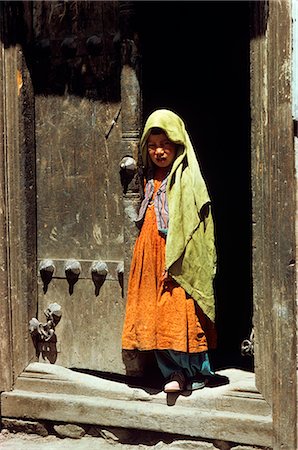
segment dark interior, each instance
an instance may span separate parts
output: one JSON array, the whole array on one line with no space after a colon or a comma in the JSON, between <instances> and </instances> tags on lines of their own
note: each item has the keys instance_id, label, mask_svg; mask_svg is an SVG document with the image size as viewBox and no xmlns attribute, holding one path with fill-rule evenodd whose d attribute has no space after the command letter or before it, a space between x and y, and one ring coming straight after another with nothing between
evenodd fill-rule
<instances>
[{"instance_id":1,"label":"dark interior","mask_svg":"<svg viewBox=\"0 0 298 450\"><path fill-rule=\"evenodd\" d=\"M249 336L252 325L251 235L250 143L249 70L249 2L202 1L196 2L137 2L137 17L140 35L142 67L143 120L155 109L162 107L172 109L183 118L195 147L213 204L218 256L218 270L215 282L218 340L218 348L211 355L215 369L230 367L236 367L252 370L253 364L251 357L241 355L241 342Z\"/></svg>"}]
</instances>

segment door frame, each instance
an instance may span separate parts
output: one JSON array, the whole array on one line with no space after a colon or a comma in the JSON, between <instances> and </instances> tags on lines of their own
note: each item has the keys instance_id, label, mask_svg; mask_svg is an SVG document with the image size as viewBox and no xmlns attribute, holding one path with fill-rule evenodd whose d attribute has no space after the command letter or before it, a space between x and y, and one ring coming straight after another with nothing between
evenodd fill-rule
<instances>
[{"instance_id":1,"label":"door frame","mask_svg":"<svg viewBox=\"0 0 298 450\"><path fill-rule=\"evenodd\" d=\"M295 149L294 144L292 108L292 28L291 1L280 2L266 1L262 2L251 2L251 130L253 230L252 246L253 250L253 273L255 348L255 371L257 388L272 407L273 425L273 448L296 449L297 405L296 283L295 255L296 251L295 221L296 207Z\"/></svg>"},{"instance_id":2,"label":"door frame","mask_svg":"<svg viewBox=\"0 0 298 450\"><path fill-rule=\"evenodd\" d=\"M0 291L2 300L0 342L1 358L0 389L11 389L17 377L36 354L28 330L29 320L37 314L36 261L36 211L34 119L34 97L31 79L22 51L22 18L17 3L4 1L0 6L0 89L0 129L2 138L0 142L0 165L1 169L0 190L0 231L1 235L0 254Z\"/></svg>"}]
</instances>

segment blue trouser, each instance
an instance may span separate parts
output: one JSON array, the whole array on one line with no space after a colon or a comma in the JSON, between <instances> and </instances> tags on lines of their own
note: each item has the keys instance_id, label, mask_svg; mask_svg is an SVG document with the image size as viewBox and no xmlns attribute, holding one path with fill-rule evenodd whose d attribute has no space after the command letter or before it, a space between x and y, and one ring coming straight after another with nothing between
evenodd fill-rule
<instances>
[{"instance_id":1,"label":"blue trouser","mask_svg":"<svg viewBox=\"0 0 298 450\"><path fill-rule=\"evenodd\" d=\"M214 373L211 369L208 355L207 351L196 353L190 353L180 352L172 350L156 350L154 351L158 366L161 372L165 379L169 378L173 372L182 371L187 378L192 379L197 377L214 375Z\"/></svg>"}]
</instances>

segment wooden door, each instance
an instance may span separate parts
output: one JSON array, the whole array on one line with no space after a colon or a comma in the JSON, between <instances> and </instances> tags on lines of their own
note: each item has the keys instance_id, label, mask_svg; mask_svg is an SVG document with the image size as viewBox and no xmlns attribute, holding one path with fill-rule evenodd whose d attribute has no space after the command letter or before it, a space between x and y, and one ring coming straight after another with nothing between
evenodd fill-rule
<instances>
[{"instance_id":1,"label":"wooden door","mask_svg":"<svg viewBox=\"0 0 298 450\"><path fill-rule=\"evenodd\" d=\"M119 173L119 159L127 155L137 158L140 122L140 96L137 72L138 56L135 41L136 33L132 26L133 6L130 2L0 2L0 29L1 46L0 59L0 128L2 137L0 141L0 264L0 289L2 301L0 334L1 390L10 390L18 376L35 356L35 349L28 330L29 320L34 317L45 323L44 311L53 301L62 305L62 318L56 329L57 341L37 348L48 360L65 366L117 372L124 371L121 356L121 334L124 306L125 281L127 276L135 232L133 219L139 200L138 188L134 180L128 179L123 194ZM66 279L65 264L74 259L81 270L77 283L71 287ZM45 286L40 273L40 264L49 261L56 267L51 282ZM90 268L99 261L109 271L94 285ZM121 270L124 260L124 276Z\"/></svg>"},{"instance_id":2,"label":"wooden door","mask_svg":"<svg viewBox=\"0 0 298 450\"><path fill-rule=\"evenodd\" d=\"M123 240L126 230L123 202L127 202L131 206L130 191L123 197L123 188L120 181L119 164L122 156L132 154L131 146L136 147L138 136L139 104L132 91L125 93L125 84L130 82L121 54L125 36L129 29L129 8L118 2L31 2L27 7L27 28L31 27L27 41L29 62L34 90L36 170L38 312L38 321L45 322L44 312L50 303L58 303L62 309L62 318L56 328L57 341L41 342L38 349L40 356L53 363L69 367L121 373L124 369L121 354L121 334L125 304L123 278L123 268L129 264L129 238L126 245ZM129 107L126 95L131 96L135 108L123 113L123 106ZM138 200L138 194L133 194L133 204Z\"/></svg>"}]
</instances>

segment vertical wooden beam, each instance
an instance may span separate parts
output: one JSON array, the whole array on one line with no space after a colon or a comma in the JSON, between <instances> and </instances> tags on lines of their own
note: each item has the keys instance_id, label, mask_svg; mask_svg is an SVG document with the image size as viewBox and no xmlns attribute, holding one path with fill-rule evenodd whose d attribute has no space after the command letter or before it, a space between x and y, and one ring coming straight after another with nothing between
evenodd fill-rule
<instances>
[{"instance_id":1,"label":"vertical wooden beam","mask_svg":"<svg viewBox=\"0 0 298 450\"><path fill-rule=\"evenodd\" d=\"M4 11L4 4L0 2L0 44L1 48L0 59L0 134L0 196L0 289L1 303L0 326L0 363L1 367L0 376L0 390L9 390L12 385L13 374L12 353L11 308L9 284L9 276L8 267L9 263L8 232L8 223L9 219L8 215L7 194L7 144L8 138L7 121L6 72L8 52L14 52L14 49L7 49L5 34Z\"/></svg>"},{"instance_id":2,"label":"vertical wooden beam","mask_svg":"<svg viewBox=\"0 0 298 450\"><path fill-rule=\"evenodd\" d=\"M291 1L279 2L271 1L269 13L269 39L268 52L271 56L268 63L269 108L271 112L269 118L269 145L272 161L272 170L271 179L273 195L272 212L272 259L272 263L273 341L272 405L274 434L273 439L273 448L277 450L282 448L290 450L297 447L296 433L297 423L297 372L296 335L295 262L295 215L296 203L295 160L292 113L291 78L292 63L291 6Z\"/></svg>"},{"instance_id":3,"label":"vertical wooden beam","mask_svg":"<svg viewBox=\"0 0 298 450\"><path fill-rule=\"evenodd\" d=\"M292 32L293 41L292 46L293 51L292 58L292 102L293 100L292 109L294 121L294 134L295 154L296 176L296 194L298 190L298 3L296 0L292 0L292 21L293 25ZM298 252L298 238L297 240L298 232L298 195L296 195L296 256ZM297 312L298 310L298 264L296 264L296 300ZM296 329L297 335L297 356L298 354L298 314L297 317L297 325ZM297 443L298 441L298 426L297 428ZM298 364L298 355L297 357L297 366Z\"/></svg>"},{"instance_id":4,"label":"vertical wooden beam","mask_svg":"<svg viewBox=\"0 0 298 450\"><path fill-rule=\"evenodd\" d=\"M252 153L251 157L252 171L252 225L253 282L254 318L253 316L255 339L255 363L256 383L259 390L267 400L271 400L272 347L271 330L271 317L268 313L272 308L270 269L271 262L269 258L270 250L269 246L271 233L270 226L270 176L268 172L270 165L270 157L268 153L268 96L267 73L267 29L268 7L267 2L251 2L251 38L250 49L251 71L251 145Z\"/></svg>"},{"instance_id":5,"label":"vertical wooden beam","mask_svg":"<svg viewBox=\"0 0 298 450\"><path fill-rule=\"evenodd\" d=\"M141 119L141 95L139 77L139 58L137 42L137 33L135 27L135 10L134 2L124 1L120 3L120 24L122 48L121 92L122 141L122 156L131 156L138 162ZM127 282L132 252L137 232L134 220L136 217L140 199L140 195L136 176L131 182L123 196L124 210L124 227L125 259L124 263L125 269L125 285L127 288Z\"/></svg>"},{"instance_id":6,"label":"vertical wooden beam","mask_svg":"<svg viewBox=\"0 0 298 450\"><path fill-rule=\"evenodd\" d=\"M122 140L121 144L123 157L128 156L133 157L136 162L140 161L139 147L141 120L141 107L142 109L140 82L138 38L135 20L135 7L134 2L126 1L120 1L120 23L122 50L121 91ZM124 295L126 298L129 273L134 244L138 233L134 220L136 219L140 201L140 193L139 178L136 174L124 190L123 197L123 201L124 213L123 217L124 235ZM127 375L141 375L145 367L150 361L150 355L146 352L139 352L136 350L123 350L122 355Z\"/></svg>"},{"instance_id":7,"label":"vertical wooden beam","mask_svg":"<svg viewBox=\"0 0 298 450\"><path fill-rule=\"evenodd\" d=\"M296 322L295 275L295 211L296 205L295 158L293 132L291 86L291 1L282 2L256 2L253 6L251 50L251 98L252 120L252 159L253 213L254 230L253 235L254 259L254 319L256 339L256 380L257 386L272 407L273 421L273 449L291 450L297 448L296 431L297 425Z\"/></svg>"},{"instance_id":8,"label":"vertical wooden beam","mask_svg":"<svg viewBox=\"0 0 298 450\"><path fill-rule=\"evenodd\" d=\"M36 259L35 192L34 117L32 113L33 90L30 86L30 75L25 63L22 48L22 37L23 11L21 2L1 2L1 113L1 125L3 130L1 145L1 165L3 169L1 173L1 208L3 212L1 224L2 241L1 264L4 269L1 274L1 284L4 306L3 326L0 331L3 352L1 356L1 366L5 367L2 387L9 390L13 382L26 366L35 354L28 329L28 321L36 312L37 307L36 296Z\"/></svg>"},{"instance_id":9,"label":"vertical wooden beam","mask_svg":"<svg viewBox=\"0 0 298 450\"><path fill-rule=\"evenodd\" d=\"M35 99L30 70L26 57L28 41L28 37L32 32L32 2L20 2L17 8L16 19L16 24L18 31L18 42L16 46L17 54L17 100L17 109L14 114L18 117L18 122L16 132L18 132L18 154L11 158L9 170L15 177L14 187L15 191L12 195L11 201L13 211L15 207L15 202L17 202L18 215L14 218L18 228L18 236L20 243L18 252L12 255L10 271L14 272L16 267L20 274L14 285L15 293L15 301L12 307L18 311L13 322L13 335L16 355L14 363L15 378L35 356L35 351L28 327L29 320L37 315L37 278L36 274L37 256L37 246L36 169L35 122ZM15 167L18 167L19 173L15 175ZM16 236L12 235L10 239L14 240Z\"/></svg>"}]
</instances>

